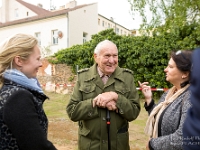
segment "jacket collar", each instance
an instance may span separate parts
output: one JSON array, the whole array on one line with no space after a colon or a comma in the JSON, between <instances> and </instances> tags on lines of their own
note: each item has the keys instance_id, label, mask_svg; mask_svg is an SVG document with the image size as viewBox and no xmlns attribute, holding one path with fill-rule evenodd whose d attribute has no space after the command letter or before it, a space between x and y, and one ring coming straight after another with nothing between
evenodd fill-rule
<instances>
[{"instance_id":1,"label":"jacket collar","mask_svg":"<svg viewBox=\"0 0 200 150\"><path fill-rule=\"evenodd\" d=\"M84 81L89 81L93 80L94 81L96 85L103 86L104 86L101 80L100 81L100 77L97 70L97 64L95 63L90 69L89 73L87 75L87 79ZM122 69L118 66L114 72L110 77L108 83L106 85L108 86L114 83L116 78L118 80L119 80L123 82L125 82L124 79L125 81L122 71Z\"/></svg>"}]
</instances>

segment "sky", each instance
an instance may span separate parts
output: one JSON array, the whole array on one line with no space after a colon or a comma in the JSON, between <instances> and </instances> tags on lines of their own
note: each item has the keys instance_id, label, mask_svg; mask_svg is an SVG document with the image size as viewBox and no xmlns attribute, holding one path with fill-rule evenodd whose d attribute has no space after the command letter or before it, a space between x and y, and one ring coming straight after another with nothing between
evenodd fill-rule
<instances>
[{"instance_id":1,"label":"sky","mask_svg":"<svg viewBox=\"0 0 200 150\"><path fill-rule=\"evenodd\" d=\"M75 0L77 1L77 5L94 3L98 3L98 13L109 19L112 17L116 23L120 24L121 25L128 29L139 29L141 23L141 19L139 16L135 17L134 17L135 19L133 20L133 16L131 14L130 3L129 5L128 0ZM39 3L41 3L45 9L50 9L50 1L54 7L55 5L57 9L58 8L63 5L64 5L70 1L71 0L23 0L29 3L36 5Z\"/></svg>"}]
</instances>

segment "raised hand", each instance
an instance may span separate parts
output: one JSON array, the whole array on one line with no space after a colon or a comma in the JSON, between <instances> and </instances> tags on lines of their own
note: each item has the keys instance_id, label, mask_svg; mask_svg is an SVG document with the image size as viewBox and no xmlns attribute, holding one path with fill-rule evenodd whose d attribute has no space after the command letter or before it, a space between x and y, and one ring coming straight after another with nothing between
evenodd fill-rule
<instances>
[{"instance_id":1,"label":"raised hand","mask_svg":"<svg viewBox=\"0 0 200 150\"><path fill-rule=\"evenodd\" d=\"M145 100L147 103L148 106L151 101L152 99L152 94L151 87L146 85L150 83L146 82L140 83L142 82L138 81L139 85L142 89L142 92L145 98Z\"/></svg>"}]
</instances>

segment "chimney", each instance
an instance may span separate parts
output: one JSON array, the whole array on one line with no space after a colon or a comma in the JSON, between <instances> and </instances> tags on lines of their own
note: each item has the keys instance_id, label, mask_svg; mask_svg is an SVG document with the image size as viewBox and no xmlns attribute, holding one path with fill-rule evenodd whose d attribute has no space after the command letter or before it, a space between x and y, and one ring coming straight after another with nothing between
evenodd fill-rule
<instances>
[{"instance_id":1,"label":"chimney","mask_svg":"<svg viewBox=\"0 0 200 150\"><path fill-rule=\"evenodd\" d=\"M113 17L110 17L110 19L113 23L114 21Z\"/></svg>"},{"instance_id":2,"label":"chimney","mask_svg":"<svg viewBox=\"0 0 200 150\"><path fill-rule=\"evenodd\" d=\"M43 8L43 5L40 3L38 3L37 6L41 8Z\"/></svg>"},{"instance_id":3,"label":"chimney","mask_svg":"<svg viewBox=\"0 0 200 150\"><path fill-rule=\"evenodd\" d=\"M66 4L66 9L69 8L73 8L77 6L77 2L74 0L72 1L70 1L70 2Z\"/></svg>"},{"instance_id":4,"label":"chimney","mask_svg":"<svg viewBox=\"0 0 200 150\"><path fill-rule=\"evenodd\" d=\"M65 9L65 5L61 5L63 6L60 6L59 10L60 8L60 10Z\"/></svg>"}]
</instances>

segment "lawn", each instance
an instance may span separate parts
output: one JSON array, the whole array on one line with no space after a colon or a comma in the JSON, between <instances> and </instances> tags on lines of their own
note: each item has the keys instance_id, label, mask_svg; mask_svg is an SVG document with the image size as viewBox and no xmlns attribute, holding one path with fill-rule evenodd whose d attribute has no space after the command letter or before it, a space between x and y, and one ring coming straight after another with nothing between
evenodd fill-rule
<instances>
[{"instance_id":1,"label":"lawn","mask_svg":"<svg viewBox=\"0 0 200 150\"><path fill-rule=\"evenodd\" d=\"M49 96L50 100L45 101L44 106L45 111L49 120L49 125L48 136L49 140L53 142L59 150L77 150L77 140L78 130L77 123L70 121L66 113L66 106L68 102L70 95L66 95L53 93L45 93ZM141 102L141 109L142 107L140 114L137 119L129 123L129 135L130 139L129 139L131 150L145 150L145 146L148 138L144 133L145 122L146 122L148 115L143 106L143 102Z\"/></svg>"}]
</instances>

